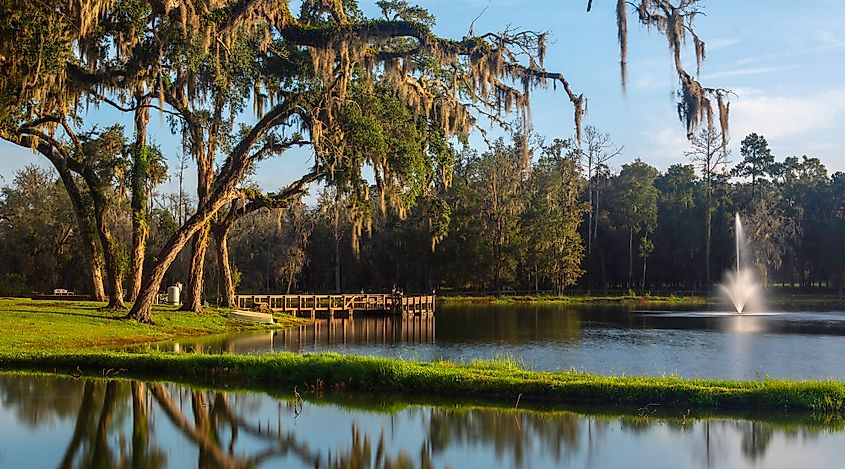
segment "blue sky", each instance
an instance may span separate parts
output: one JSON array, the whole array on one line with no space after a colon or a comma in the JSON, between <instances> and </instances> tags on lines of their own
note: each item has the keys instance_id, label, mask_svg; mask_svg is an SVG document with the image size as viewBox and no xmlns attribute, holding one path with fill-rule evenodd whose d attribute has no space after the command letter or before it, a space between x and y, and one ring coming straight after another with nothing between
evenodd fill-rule
<instances>
[{"instance_id":1,"label":"blue sky","mask_svg":"<svg viewBox=\"0 0 845 469\"><path fill-rule=\"evenodd\" d=\"M697 30L708 45L708 56L701 73L704 85L732 89L736 95L731 103L731 161L739 160L739 141L750 132L764 134L777 158L805 154L819 157L831 171L845 171L845 133L840 129L845 123L845 62L845 2L839 0L765 1L704 0L705 16L698 18ZM613 0L594 0L593 12L585 13L586 0L419 0L437 19L436 33L446 37L461 38L475 17L475 31L498 31L508 26L551 32L546 68L564 73L576 91L589 97L589 112L586 122L608 133L625 152L610 163L613 170L637 157L663 170L674 163L685 162L684 150L688 148L683 125L677 119L674 94L677 83L664 37L636 26L631 16L629 58L629 87L624 95L619 82L618 55ZM544 91L533 92L532 113L535 130L549 137L567 137L573 134L572 109L563 92ZM301 175L309 159L308 151L298 151L264 163L254 180L267 190L276 189ZM30 163L45 165L43 159L4 142L0 144L0 184L8 184L14 171ZM179 141L153 116L152 139L162 145L175 169ZM128 126L129 121L108 109L91 111L101 127L119 119ZM378 12L370 2L362 0L362 8L371 16ZM163 191L175 191L175 180L165 184ZM191 176L187 184L195 185Z\"/></svg>"}]
</instances>

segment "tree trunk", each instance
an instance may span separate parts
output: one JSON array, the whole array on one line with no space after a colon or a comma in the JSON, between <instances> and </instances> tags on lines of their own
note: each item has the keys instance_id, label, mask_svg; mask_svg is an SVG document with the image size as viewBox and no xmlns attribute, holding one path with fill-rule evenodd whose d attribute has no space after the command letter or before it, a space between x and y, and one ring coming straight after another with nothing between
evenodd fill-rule
<instances>
[{"instance_id":1,"label":"tree trunk","mask_svg":"<svg viewBox=\"0 0 845 469\"><path fill-rule=\"evenodd\" d=\"M235 288L228 246L228 236L230 231L231 225L226 226L225 222L221 224L215 224L212 230L212 233L215 239L217 260L219 273L219 282L222 293L221 306L228 307L234 307L235 303Z\"/></svg>"},{"instance_id":2,"label":"tree trunk","mask_svg":"<svg viewBox=\"0 0 845 469\"><path fill-rule=\"evenodd\" d=\"M217 186L208 196L207 201L200 204L197 212L174 233L159 253L156 264L147 275L140 293L127 317L145 323L152 323L151 315L152 307L166 272L188 240L200 230L207 227L211 220L220 209L239 194L237 184L242 181L252 162L247 154L252 145L266 133L276 122L292 113L299 101L291 100L278 104L260 120L247 135L235 146L226 163L221 169ZM210 180L207 187L211 188Z\"/></svg>"},{"instance_id":3,"label":"tree trunk","mask_svg":"<svg viewBox=\"0 0 845 469\"><path fill-rule=\"evenodd\" d=\"M203 298L205 258L209 242L209 227L207 223L193 236L191 263L188 284L181 309L183 311L192 311L197 313L201 313L203 309L202 300Z\"/></svg>"},{"instance_id":4,"label":"tree trunk","mask_svg":"<svg viewBox=\"0 0 845 469\"><path fill-rule=\"evenodd\" d=\"M86 378L84 386L82 401L80 405L74 429L67 448L66 449L63 458L58 467L61 469L69 469L73 467L73 462L80 447L84 439L90 435L93 418L94 406L94 398L95 390L94 381Z\"/></svg>"},{"instance_id":5,"label":"tree trunk","mask_svg":"<svg viewBox=\"0 0 845 469\"><path fill-rule=\"evenodd\" d=\"M191 267L188 280L188 286L181 310L202 313L202 304L204 284L204 270L205 260L210 234L210 226L207 222L194 236L192 250ZM215 150L215 135L210 134L207 151L202 143L202 130L194 128L191 131L197 165L198 182L197 183L198 207L201 207L207 203L210 195L214 176L213 161Z\"/></svg>"},{"instance_id":6,"label":"tree trunk","mask_svg":"<svg viewBox=\"0 0 845 469\"><path fill-rule=\"evenodd\" d=\"M233 199L234 190L230 188L228 192L221 191L221 193L211 199L209 203L202 206L200 210L186 221L182 227L174 233L156 257L158 261L154 267L147 275L140 293L127 317L143 323L151 323L151 312L154 301L166 273L176 257L195 233L208 224L212 218L220 208Z\"/></svg>"},{"instance_id":7,"label":"tree trunk","mask_svg":"<svg viewBox=\"0 0 845 469\"><path fill-rule=\"evenodd\" d=\"M712 285L711 270L710 262L711 260L712 238L712 212L711 203L708 196L706 212L705 227L705 271L706 288L710 289Z\"/></svg>"},{"instance_id":8,"label":"tree trunk","mask_svg":"<svg viewBox=\"0 0 845 469\"><path fill-rule=\"evenodd\" d=\"M106 220L108 199L103 190L104 185L92 168L85 168L82 175L88 187L94 206L94 219L104 258L109 292L109 299L108 308L117 309L126 309L123 296L122 276L117 256L117 247Z\"/></svg>"},{"instance_id":9,"label":"tree trunk","mask_svg":"<svg viewBox=\"0 0 845 469\"><path fill-rule=\"evenodd\" d=\"M287 282L286 294L290 294L291 289L293 281L294 274L294 270L290 269L288 277Z\"/></svg>"},{"instance_id":10,"label":"tree trunk","mask_svg":"<svg viewBox=\"0 0 845 469\"><path fill-rule=\"evenodd\" d=\"M146 456L149 446L149 442L150 434L148 426L148 415L146 401L146 391L144 383L137 381L132 381L131 386L133 415L132 434L132 442L131 465L132 469L139 469L146 466L147 460Z\"/></svg>"},{"instance_id":11,"label":"tree trunk","mask_svg":"<svg viewBox=\"0 0 845 469\"><path fill-rule=\"evenodd\" d=\"M92 188L92 198L94 199L95 211L95 218L100 242L103 248L103 252L109 289L109 297L108 308L117 309L126 309L123 297L122 277L116 254L117 247L105 219L105 202L103 194L94 193Z\"/></svg>"},{"instance_id":12,"label":"tree trunk","mask_svg":"<svg viewBox=\"0 0 845 469\"><path fill-rule=\"evenodd\" d=\"M642 290L645 291L646 289L646 282L647 262L647 256L643 256L643 262L642 283Z\"/></svg>"},{"instance_id":13,"label":"tree trunk","mask_svg":"<svg viewBox=\"0 0 845 469\"><path fill-rule=\"evenodd\" d=\"M629 230L629 258L628 281L628 289L632 288L633 270L633 226Z\"/></svg>"},{"instance_id":14,"label":"tree trunk","mask_svg":"<svg viewBox=\"0 0 845 469\"><path fill-rule=\"evenodd\" d=\"M149 215L147 208L147 186L149 171L149 153L146 143L146 130L149 117L149 108L145 106L151 102L151 97L143 97L139 96L135 99L140 107L135 111L135 126L136 140L133 152L132 179L131 185L132 195L131 201L132 217L132 253L130 270L129 295L129 301L135 301L141 288L148 230Z\"/></svg>"},{"instance_id":15,"label":"tree trunk","mask_svg":"<svg viewBox=\"0 0 845 469\"><path fill-rule=\"evenodd\" d=\"M88 240L82 236L83 252L91 274L92 288L92 296L94 301L103 302L107 300L104 287L102 268L104 262L96 246L85 247L84 245L95 243L89 234Z\"/></svg>"},{"instance_id":16,"label":"tree trunk","mask_svg":"<svg viewBox=\"0 0 845 469\"><path fill-rule=\"evenodd\" d=\"M95 224L90 212L85 206L80 192L70 172L66 170L62 170L59 166L54 164L61 178L69 196L79 230L80 239L83 256L88 266L91 276L93 298L97 301L106 301L106 297L103 280L103 272L104 262L103 255L92 228Z\"/></svg>"}]
</instances>

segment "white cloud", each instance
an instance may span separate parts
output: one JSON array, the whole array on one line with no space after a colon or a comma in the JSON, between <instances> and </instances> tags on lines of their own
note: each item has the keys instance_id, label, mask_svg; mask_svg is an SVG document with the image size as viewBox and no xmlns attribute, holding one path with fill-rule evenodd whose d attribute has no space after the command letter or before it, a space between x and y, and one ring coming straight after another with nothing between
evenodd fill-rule
<instances>
[{"instance_id":1,"label":"white cloud","mask_svg":"<svg viewBox=\"0 0 845 469\"><path fill-rule=\"evenodd\" d=\"M807 134L834 129L840 125L845 114L845 87L802 96L769 95L753 89L742 89L735 91L738 97L731 103L731 133L738 136L753 132L761 133L771 140L783 140L795 137L806 139Z\"/></svg>"},{"instance_id":2,"label":"white cloud","mask_svg":"<svg viewBox=\"0 0 845 469\"><path fill-rule=\"evenodd\" d=\"M702 76L702 81L708 81L727 77L744 76L750 75L769 74L796 68L796 65L790 65L788 66L751 67L745 67L733 69L728 69L707 73Z\"/></svg>"},{"instance_id":3,"label":"white cloud","mask_svg":"<svg viewBox=\"0 0 845 469\"><path fill-rule=\"evenodd\" d=\"M730 124L732 160L736 161L739 157L740 142L747 135L753 132L765 136L775 154L780 158L787 156L806 154L820 157L831 171L845 170L845 135L837 130L845 120L845 87L802 94L775 94L752 88L741 88L733 91L738 95L732 99ZM638 156L662 170L673 164L689 162L683 153L690 147L682 125L676 121L672 122L656 122L653 128L641 133L641 138L626 145L627 160Z\"/></svg>"},{"instance_id":4,"label":"white cloud","mask_svg":"<svg viewBox=\"0 0 845 469\"><path fill-rule=\"evenodd\" d=\"M740 39L736 38L714 38L706 41L706 47L708 51L711 51L728 47L738 43Z\"/></svg>"},{"instance_id":5,"label":"white cloud","mask_svg":"<svg viewBox=\"0 0 845 469\"><path fill-rule=\"evenodd\" d=\"M625 151L631 158L638 157L662 170L676 163L687 163L684 153L689 147L685 131L679 122L676 126L661 127L655 131L647 131L642 134L642 140L631 146L629 151Z\"/></svg>"}]
</instances>

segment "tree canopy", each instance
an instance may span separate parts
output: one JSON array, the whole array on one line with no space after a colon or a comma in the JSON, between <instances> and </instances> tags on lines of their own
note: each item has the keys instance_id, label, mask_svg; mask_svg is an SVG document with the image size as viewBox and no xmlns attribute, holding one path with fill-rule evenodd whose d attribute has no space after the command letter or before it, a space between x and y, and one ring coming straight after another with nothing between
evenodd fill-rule
<instances>
[{"instance_id":1,"label":"tree canopy","mask_svg":"<svg viewBox=\"0 0 845 469\"><path fill-rule=\"evenodd\" d=\"M368 217L362 201L369 199L369 188L360 174L365 165L373 170L382 211L396 210L401 217L420 199L433 208L438 176L448 178L452 155L449 142L464 140L482 119L506 126L513 113L521 117L522 139L519 149L523 170L531 169L529 142L531 92L538 87L560 87L572 107L575 141L580 143L587 100L573 88L561 72L546 70L547 33L527 30L475 33L456 39L439 37L431 31L435 19L425 10L400 0L376 2L383 16L367 19L354 0L304 0L295 13L287 0L195 0L175 3L156 0L88 0L32 4L18 1L4 2L0 67L0 137L46 156L60 174L72 200L79 225L95 223L97 235L86 244L92 272L104 265L114 308L122 306L122 271L117 264L104 211L107 181L115 179L100 164L104 134L96 133L91 106L109 106L133 117L134 135L119 145L129 157L132 203L131 299L135 300L129 317L148 322L150 308L166 273L183 248L191 241L192 257L185 307L199 311L204 281L204 259L213 224L223 224L222 211L238 200L268 200L268 196L243 185L245 178L264 159L281 155L293 146L308 146L314 153L313 167L281 194L294 198L307 183L322 178L361 211L353 216L357 234ZM679 81L678 113L691 137L699 123L720 124L725 145L729 110L726 90L705 87L695 78L705 55L704 42L695 34L694 21L700 15L699 0L641 0L631 3L619 0L616 13L622 82L625 86L629 15L665 36ZM159 113L182 138L184 152L197 162L197 207L162 246L144 272L149 206L144 194L157 178L149 165L148 123L151 111ZM687 39L694 44L696 74L685 71L682 57ZM283 207L289 200L277 197L273 203Z\"/></svg>"}]
</instances>

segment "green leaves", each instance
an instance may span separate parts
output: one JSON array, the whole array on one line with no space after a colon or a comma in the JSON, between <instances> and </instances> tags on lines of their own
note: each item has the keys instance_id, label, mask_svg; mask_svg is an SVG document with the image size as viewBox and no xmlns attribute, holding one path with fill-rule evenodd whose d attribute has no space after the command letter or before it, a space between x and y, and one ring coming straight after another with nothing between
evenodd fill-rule
<instances>
[{"instance_id":1,"label":"green leaves","mask_svg":"<svg viewBox=\"0 0 845 469\"><path fill-rule=\"evenodd\" d=\"M622 166L622 170L617 178L613 182L613 189L618 205L616 212L619 224L630 227L637 233L651 233L657 225L657 204L659 192L654 184L659 174L657 169L637 159L633 162Z\"/></svg>"},{"instance_id":2,"label":"green leaves","mask_svg":"<svg viewBox=\"0 0 845 469\"><path fill-rule=\"evenodd\" d=\"M766 140L763 136L752 133L745 138L741 143L741 148L740 152L744 159L736 166L732 172L733 176L744 177L750 177L755 185L761 180L768 176L771 176L774 168L774 158Z\"/></svg>"}]
</instances>

